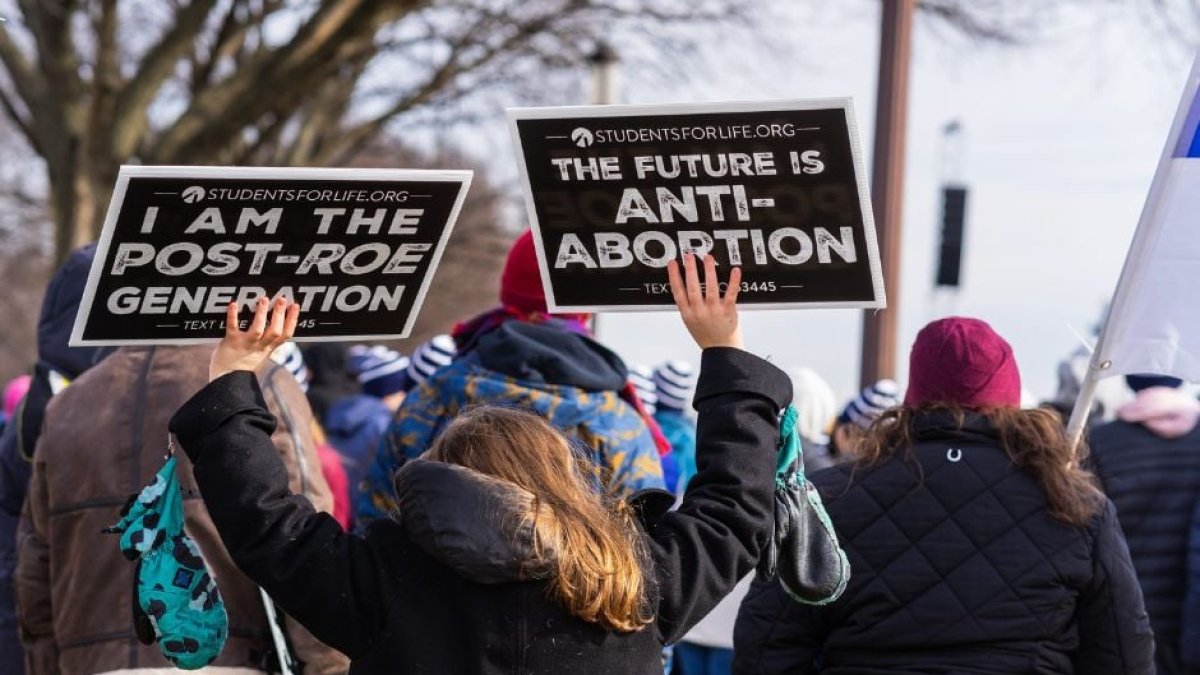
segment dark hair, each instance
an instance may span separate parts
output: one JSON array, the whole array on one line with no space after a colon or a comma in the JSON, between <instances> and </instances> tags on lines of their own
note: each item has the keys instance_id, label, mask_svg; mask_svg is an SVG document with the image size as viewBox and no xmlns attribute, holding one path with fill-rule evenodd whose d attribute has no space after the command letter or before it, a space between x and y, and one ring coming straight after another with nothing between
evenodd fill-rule
<instances>
[{"instance_id":1,"label":"dark hair","mask_svg":"<svg viewBox=\"0 0 1200 675\"><path fill-rule=\"evenodd\" d=\"M1057 414L1049 410L997 407L975 411L986 417L998 433L1001 445L1014 465L1031 473L1046 493L1050 514L1059 520L1076 525L1084 525L1098 512L1103 502L1103 496L1092 473L1081 466L1088 450L1082 441L1078 449L1073 449ZM969 411L958 406L940 403L916 407L901 406L885 412L871 426L856 453L856 467L866 468L880 463L902 450L910 452L915 443L913 433L915 417L938 412L952 416L958 428L962 428Z\"/></svg>"}]
</instances>

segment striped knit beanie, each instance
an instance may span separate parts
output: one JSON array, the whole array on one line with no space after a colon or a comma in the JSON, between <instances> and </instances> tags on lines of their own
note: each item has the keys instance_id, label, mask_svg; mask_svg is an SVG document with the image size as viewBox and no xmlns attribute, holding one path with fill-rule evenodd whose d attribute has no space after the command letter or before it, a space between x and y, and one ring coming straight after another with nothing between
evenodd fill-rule
<instances>
[{"instance_id":1,"label":"striped knit beanie","mask_svg":"<svg viewBox=\"0 0 1200 675\"><path fill-rule=\"evenodd\" d=\"M411 388L424 383L439 369L451 363L456 353L455 343L449 335L443 334L437 336L419 346L414 352L408 366L407 371Z\"/></svg>"},{"instance_id":2,"label":"striped knit beanie","mask_svg":"<svg viewBox=\"0 0 1200 675\"><path fill-rule=\"evenodd\" d=\"M659 401L654 382L654 371L646 365L639 364L630 367L628 379L632 384L647 413L653 415L657 409Z\"/></svg>"},{"instance_id":3,"label":"striped knit beanie","mask_svg":"<svg viewBox=\"0 0 1200 675\"><path fill-rule=\"evenodd\" d=\"M697 380L698 374L690 363L678 360L671 360L659 366L654 372L654 382L658 397L658 403L661 408L677 411L683 411L687 407Z\"/></svg>"},{"instance_id":4,"label":"striped knit beanie","mask_svg":"<svg viewBox=\"0 0 1200 675\"><path fill-rule=\"evenodd\" d=\"M382 345L371 346L359 345L351 348L349 357L350 369L362 387L364 393L379 398L383 398L408 389L409 379L406 371L409 365L409 359L398 352Z\"/></svg>"},{"instance_id":5,"label":"striped knit beanie","mask_svg":"<svg viewBox=\"0 0 1200 675\"><path fill-rule=\"evenodd\" d=\"M309 374L300 349L294 342L289 341L277 348L271 355L272 360L286 369L294 376L303 391L307 392L309 385Z\"/></svg>"},{"instance_id":6,"label":"striped knit beanie","mask_svg":"<svg viewBox=\"0 0 1200 675\"><path fill-rule=\"evenodd\" d=\"M868 428L882 413L891 408L901 405L901 399L899 387L895 382L889 379L883 379L866 388L856 397L849 402L838 418L838 423L852 423L863 429Z\"/></svg>"}]
</instances>

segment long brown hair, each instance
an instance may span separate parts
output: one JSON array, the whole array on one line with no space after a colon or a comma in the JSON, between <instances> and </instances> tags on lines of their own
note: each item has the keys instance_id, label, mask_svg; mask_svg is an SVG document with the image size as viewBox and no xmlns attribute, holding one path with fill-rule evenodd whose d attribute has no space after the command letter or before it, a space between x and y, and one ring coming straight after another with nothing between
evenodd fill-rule
<instances>
[{"instance_id":1,"label":"long brown hair","mask_svg":"<svg viewBox=\"0 0 1200 675\"><path fill-rule=\"evenodd\" d=\"M1013 464L1033 474L1046 494L1051 515L1069 524L1084 525L1098 512L1104 498L1092 473L1081 466L1087 452L1086 445L1081 442L1078 449L1073 449L1058 414L1047 410L997 407L977 411L988 419L999 435L1000 443ZM856 454L856 466L869 467L877 464L901 450L910 451L915 443L913 431L916 418L928 414L946 414L952 418L959 429L964 425L968 411L958 406L942 404L914 407L901 406L887 411L871 425Z\"/></svg>"},{"instance_id":2,"label":"long brown hair","mask_svg":"<svg viewBox=\"0 0 1200 675\"><path fill-rule=\"evenodd\" d=\"M541 417L521 410L481 405L460 413L445 429L426 455L428 459L459 465L515 485L534 495L525 517L533 526L536 554L552 559L555 572L550 583L550 594L574 616L612 630L628 632L637 630L654 620L648 605L643 561L646 553L631 511L624 500L598 492L589 483L589 470L580 464L565 437Z\"/></svg>"}]
</instances>

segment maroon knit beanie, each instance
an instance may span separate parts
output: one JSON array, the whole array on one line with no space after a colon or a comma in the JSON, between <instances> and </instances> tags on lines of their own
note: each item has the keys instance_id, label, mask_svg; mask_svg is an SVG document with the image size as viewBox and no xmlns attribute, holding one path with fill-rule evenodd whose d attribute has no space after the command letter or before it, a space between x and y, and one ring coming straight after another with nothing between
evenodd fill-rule
<instances>
[{"instance_id":1,"label":"maroon knit beanie","mask_svg":"<svg viewBox=\"0 0 1200 675\"><path fill-rule=\"evenodd\" d=\"M918 406L930 403L956 404L966 408L1003 407L1019 407L1021 398L1020 376L1011 346L985 322L972 318L951 317L930 323L919 332L911 351L908 389L905 398L905 406Z\"/></svg>"},{"instance_id":2,"label":"maroon knit beanie","mask_svg":"<svg viewBox=\"0 0 1200 675\"><path fill-rule=\"evenodd\" d=\"M529 313L539 312L544 313L548 310L539 269L532 231L527 229L514 243L508 254L501 281L500 299L502 304Z\"/></svg>"}]
</instances>

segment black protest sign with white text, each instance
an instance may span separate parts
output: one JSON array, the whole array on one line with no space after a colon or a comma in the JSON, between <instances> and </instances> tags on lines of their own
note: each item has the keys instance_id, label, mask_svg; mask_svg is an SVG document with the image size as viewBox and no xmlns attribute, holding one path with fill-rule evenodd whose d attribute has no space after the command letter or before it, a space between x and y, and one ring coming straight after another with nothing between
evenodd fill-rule
<instances>
[{"instance_id":1,"label":"black protest sign with white text","mask_svg":"<svg viewBox=\"0 0 1200 675\"><path fill-rule=\"evenodd\" d=\"M297 339L403 337L410 331L469 184L470 172L429 171L166 167L122 167L71 344L186 343L222 337L228 302L240 302L242 323L249 319L253 301L261 295L290 298L302 306Z\"/></svg>"},{"instance_id":2,"label":"black protest sign with white text","mask_svg":"<svg viewBox=\"0 0 1200 675\"><path fill-rule=\"evenodd\" d=\"M664 273L667 261L687 252L713 255L721 271L735 264L743 269L741 304L779 306L880 307L885 305L874 230L848 101L757 104L520 109L509 111L525 169L527 204L536 229L551 310L650 309L673 304Z\"/></svg>"}]
</instances>

